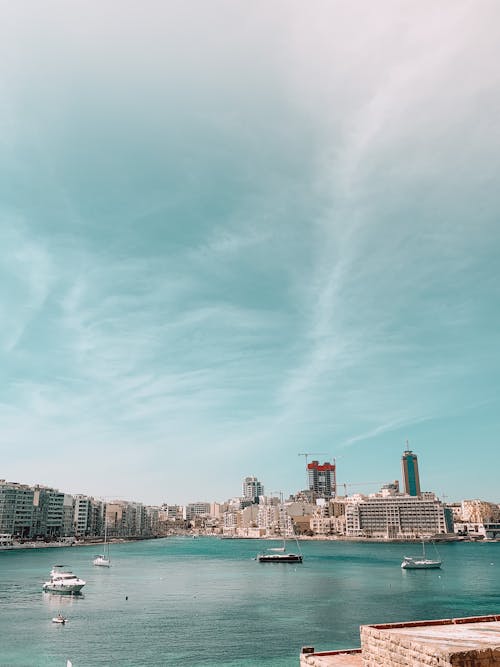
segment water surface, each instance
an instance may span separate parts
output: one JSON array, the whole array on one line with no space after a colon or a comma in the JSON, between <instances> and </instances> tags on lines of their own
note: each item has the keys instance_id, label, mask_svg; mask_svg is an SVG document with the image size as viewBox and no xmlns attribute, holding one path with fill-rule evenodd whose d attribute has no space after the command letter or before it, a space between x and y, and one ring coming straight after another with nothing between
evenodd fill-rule
<instances>
[{"instance_id":1,"label":"water surface","mask_svg":"<svg viewBox=\"0 0 500 667\"><path fill-rule=\"evenodd\" d=\"M438 547L444 563L442 570L406 571L399 568L403 555L419 554L419 545L302 541L304 564L260 564L253 559L265 543L249 540L220 540L213 538L169 538L111 546L112 568L98 568L91 565L96 547L26 550L0 552L0 666L65 667L68 657L75 667L121 665L128 667L158 666L209 667L296 667L301 645L313 645L318 651L359 646L359 624L500 613L500 543L455 543ZM42 593L41 586L54 563L64 563L87 582L82 597L68 597ZM50 620L60 610L70 619L65 627L52 624Z\"/></svg>"}]
</instances>

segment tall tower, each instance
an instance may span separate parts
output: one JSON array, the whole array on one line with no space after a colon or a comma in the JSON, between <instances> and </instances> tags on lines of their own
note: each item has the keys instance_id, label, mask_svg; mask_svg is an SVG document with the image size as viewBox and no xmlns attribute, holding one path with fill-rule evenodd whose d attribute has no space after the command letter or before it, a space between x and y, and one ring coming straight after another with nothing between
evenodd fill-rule
<instances>
[{"instance_id":1,"label":"tall tower","mask_svg":"<svg viewBox=\"0 0 500 667\"><path fill-rule=\"evenodd\" d=\"M315 460L307 465L309 486L309 490L313 492L314 497L329 498L336 495L336 471L335 464L325 462L321 466L318 461Z\"/></svg>"},{"instance_id":2,"label":"tall tower","mask_svg":"<svg viewBox=\"0 0 500 667\"><path fill-rule=\"evenodd\" d=\"M252 476L250 477L246 477L243 482L243 497L248 500L251 500L252 502L256 502L256 500L259 496L264 495L264 487L259 481L256 477Z\"/></svg>"},{"instance_id":3,"label":"tall tower","mask_svg":"<svg viewBox=\"0 0 500 667\"><path fill-rule=\"evenodd\" d=\"M412 496L417 496L421 495L417 456L411 450L406 449L403 454L401 462L402 462L402 473L405 493Z\"/></svg>"}]
</instances>

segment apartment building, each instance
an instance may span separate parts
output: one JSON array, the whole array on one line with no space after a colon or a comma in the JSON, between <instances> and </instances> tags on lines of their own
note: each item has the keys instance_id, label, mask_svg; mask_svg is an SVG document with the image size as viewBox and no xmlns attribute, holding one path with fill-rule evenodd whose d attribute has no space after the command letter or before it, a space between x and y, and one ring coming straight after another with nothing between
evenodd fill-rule
<instances>
[{"instance_id":1,"label":"apartment building","mask_svg":"<svg viewBox=\"0 0 500 667\"><path fill-rule=\"evenodd\" d=\"M443 534L454 531L450 512L446 512L443 504L431 493L424 493L419 496L404 494L384 494L380 493L369 496L356 495L346 499L346 535L353 537L396 538L405 539Z\"/></svg>"},{"instance_id":2,"label":"apartment building","mask_svg":"<svg viewBox=\"0 0 500 667\"><path fill-rule=\"evenodd\" d=\"M4 480L0 480L0 533L7 534L22 538L32 537L33 513L33 503L34 491L30 486L13 482L7 482Z\"/></svg>"}]
</instances>

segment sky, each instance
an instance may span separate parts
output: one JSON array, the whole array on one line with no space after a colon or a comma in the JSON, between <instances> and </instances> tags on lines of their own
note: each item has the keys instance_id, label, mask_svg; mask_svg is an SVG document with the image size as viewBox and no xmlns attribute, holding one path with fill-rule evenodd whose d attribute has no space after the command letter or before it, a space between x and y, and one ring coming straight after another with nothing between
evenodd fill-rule
<instances>
[{"instance_id":1,"label":"sky","mask_svg":"<svg viewBox=\"0 0 500 667\"><path fill-rule=\"evenodd\" d=\"M500 4L495 0L394 1L190 0L99 1L0 3L0 479L54 486L65 491L154 503L224 500L240 494L243 477L256 474L268 491L291 493L306 486L305 459L337 460L338 480L350 492L375 492L383 482L401 478L400 458L407 445L419 456L421 486L450 501L474 497L499 502L500 240L498 181L500 161Z\"/></svg>"}]
</instances>

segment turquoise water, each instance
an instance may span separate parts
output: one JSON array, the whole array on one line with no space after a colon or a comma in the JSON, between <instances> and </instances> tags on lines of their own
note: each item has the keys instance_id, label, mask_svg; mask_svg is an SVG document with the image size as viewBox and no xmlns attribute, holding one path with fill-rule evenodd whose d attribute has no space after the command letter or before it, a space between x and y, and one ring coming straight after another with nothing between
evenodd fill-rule
<instances>
[{"instance_id":1,"label":"turquoise water","mask_svg":"<svg viewBox=\"0 0 500 667\"><path fill-rule=\"evenodd\" d=\"M302 542L304 564L260 564L252 559L262 546L254 540L233 540L170 538L110 546L114 566L108 570L91 566L96 547L12 551L0 552L0 666L66 666L66 659L71 659L74 667L101 665L145 666L222 667L296 667L301 645L311 645L320 650L359 646L358 625L368 623L500 613L500 543L469 544L461 543L439 546L444 569L429 571L401 571L402 555L418 553L419 545L330 542ZM81 598L43 594L40 589L54 563L65 563L88 582ZM70 619L66 626L53 625L50 620L60 609Z\"/></svg>"}]
</instances>

